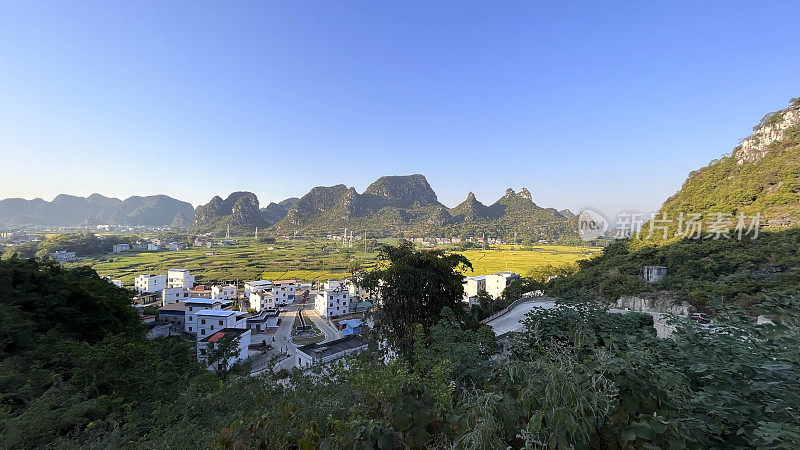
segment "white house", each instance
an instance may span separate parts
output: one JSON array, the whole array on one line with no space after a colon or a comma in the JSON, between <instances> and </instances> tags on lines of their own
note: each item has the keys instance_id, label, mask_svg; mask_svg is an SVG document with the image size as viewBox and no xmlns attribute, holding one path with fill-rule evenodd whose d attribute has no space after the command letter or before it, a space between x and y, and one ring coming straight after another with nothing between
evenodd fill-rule
<instances>
[{"instance_id":1,"label":"white house","mask_svg":"<svg viewBox=\"0 0 800 450\"><path fill-rule=\"evenodd\" d=\"M161 291L166 288L166 276L162 275L144 274L136 277L135 276L134 285L135 290L142 293L156 293Z\"/></svg>"},{"instance_id":2,"label":"white house","mask_svg":"<svg viewBox=\"0 0 800 450\"><path fill-rule=\"evenodd\" d=\"M328 318L341 316L349 313L350 296L350 292L342 286L331 289L324 289L319 291L315 299L315 309L324 317Z\"/></svg>"},{"instance_id":3,"label":"white house","mask_svg":"<svg viewBox=\"0 0 800 450\"><path fill-rule=\"evenodd\" d=\"M183 269L169 269L167 277L167 287L178 287L183 288L190 289L194 286L195 280L195 276L190 274L189 270Z\"/></svg>"},{"instance_id":4,"label":"white house","mask_svg":"<svg viewBox=\"0 0 800 450\"><path fill-rule=\"evenodd\" d=\"M53 259L56 261L61 263L71 261L77 259L76 252L60 251L62 250L53 252Z\"/></svg>"},{"instance_id":5,"label":"white house","mask_svg":"<svg viewBox=\"0 0 800 450\"><path fill-rule=\"evenodd\" d=\"M211 298L213 299L236 300L238 292L236 285L216 285L211 288Z\"/></svg>"},{"instance_id":6,"label":"white house","mask_svg":"<svg viewBox=\"0 0 800 450\"><path fill-rule=\"evenodd\" d=\"M486 276L473 276L471 277L465 277L463 284L464 291L463 302L471 305L477 301L478 293L486 291Z\"/></svg>"},{"instance_id":7,"label":"white house","mask_svg":"<svg viewBox=\"0 0 800 450\"><path fill-rule=\"evenodd\" d=\"M211 309L197 311L195 316L196 330L198 339L202 339L213 334L217 331L227 328L239 328L237 325L237 317L241 314L243 318L246 313L228 310Z\"/></svg>"},{"instance_id":8,"label":"white house","mask_svg":"<svg viewBox=\"0 0 800 450\"><path fill-rule=\"evenodd\" d=\"M237 362L245 361L248 357L248 348L251 342L251 331L247 329L230 328L220 330L198 341L197 346L197 356L199 361L204 362L207 360L208 354L216 345L224 339L239 339L237 353L226 361L228 369ZM208 365L208 370L215 370L219 364Z\"/></svg>"},{"instance_id":9,"label":"white house","mask_svg":"<svg viewBox=\"0 0 800 450\"><path fill-rule=\"evenodd\" d=\"M495 274L485 275L486 287L486 292L494 298L499 298L507 286L512 282L520 278L520 275L509 271L503 271Z\"/></svg>"},{"instance_id":10,"label":"white house","mask_svg":"<svg viewBox=\"0 0 800 450\"><path fill-rule=\"evenodd\" d=\"M114 244L112 247L112 252L114 253L118 253L124 251L126 251L130 249L130 244L125 243L121 243L119 244Z\"/></svg>"},{"instance_id":11,"label":"white house","mask_svg":"<svg viewBox=\"0 0 800 450\"><path fill-rule=\"evenodd\" d=\"M271 291L263 291L259 292L252 292L249 297L249 302L250 308L257 312L261 312L262 310L275 311L276 305L275 297Z\"/></svg>"},{"instance_id":12,"label":"white house","mask_svg":"<svg viewBox=\"0 0 800 450\"><path fill-rule=\"evenodd\" d=\"M244 284L244 294L246 298L249 298L250 294L254 292L262 292L272 289L272 281L268 280L260 280L248 282Z\"/></svg>"},{"instance_id":13,"label":"white house","mask_svg":"<svg viewBox=\"0 0 800 450\"><path fill-rule=\"evenodd\" d=\"M185 326L184 331L193 334L197 334L197 322L196 317L198 312L205 310L222 310L222 304L220 300L193 298L189 298L184 302L185 306Z\"/></svg>"},{"instance_id":14,"label":"white house","mask_svg":"<svg viewBox=\"0 0 800 450\"><path fill-rule=\"evenodd\" d=\"M275 300L278 305L284 305L293 303L295 296L297 285L297 280L281 280L279 281L274 281L272 290Z\"/></svg>"},{"instance_id":15,"label":"white house","mask_svg":"<svg viewBox=\"0 0 800 450\"><path fill-rule=\"evenodd\" d=\"M162 305L165 306L180 301L182 301L190 297L190 293L188 289L178 287L173 288L166 288L162 290Z\"/></svg>"},{"instance_id":16,"label":"white house","mask_svg":"<svg viewBox=\"0 0 800 450\"><path fill-rule=\"evenodd\" d=\"M366 348L367 344L361 340L359 336L354 334L346 337L325 343L315 343L302 346L295 351L295 367L303 369L319 364L325 364L330 363L348 355L358 352Z\"/></svg>"}]
</instances>

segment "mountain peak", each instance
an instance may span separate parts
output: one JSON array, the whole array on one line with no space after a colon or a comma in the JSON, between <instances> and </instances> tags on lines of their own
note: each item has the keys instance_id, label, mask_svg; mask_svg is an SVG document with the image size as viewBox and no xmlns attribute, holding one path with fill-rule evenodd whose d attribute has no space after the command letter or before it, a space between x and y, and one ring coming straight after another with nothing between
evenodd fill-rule
<instances>
[{"instance_id":1,"label":"mountain peak","mask_svg":"<svg viewBox=\"0 0 800 450\"><path fill-rule=\"evenodd\" d=\"M519 193L517 195L522 198L532 201L532 196L528 189L524 187L523 187Z\"/></svg>"},{"instance_id":2,"label":"mountain peak","mask_svg":"<svg viewBox=\"0 0 800 450\"><path fill-rule=\"evenodd\" d=\"M438 204L438 200L435 193L424 176L420 174L412 174L414 175L396 176L384 176L375 181L364 191L364 195L370 195L382 197L395 206L407 207L415 203L422 205Z\"/></svg>"}]
</instances>

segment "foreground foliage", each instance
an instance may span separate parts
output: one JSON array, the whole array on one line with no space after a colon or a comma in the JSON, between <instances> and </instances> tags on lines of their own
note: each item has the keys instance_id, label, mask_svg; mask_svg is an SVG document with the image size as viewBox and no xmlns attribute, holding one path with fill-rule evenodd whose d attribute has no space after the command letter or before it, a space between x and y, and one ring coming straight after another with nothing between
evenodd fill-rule
<instances>
[{"instance_id":1,"label":"foreground foliage","mask_svg":"<svg viewBox=\"0 0 800 450\"><path fill-rule=\"evenodd\" d=\"M533 310L523 331L498 347L491 331L446 307L438 312L435 324L413 326L409 356L385 362L382 354L369 350L347 363L306 374L294 372L282 379L272 375L252 377L232 372L224 381L196 363L190 343L174 337L146 340L126 294L87 269L66 270L54 264L12 259L0 262L2 356L0 365L0 444L4 448L68 447L139 448L449 448L630 448L797 447L800 443L800 367L799 296L773 294L758 305L774 311L775 325L757 325L737 308L715 303L718 315L711 330L684 320L670 339L657 339L649 314L612 314L578 296L552 310ZM69 319L60 322L49 310Z\"/></svg>"}]
</instances>

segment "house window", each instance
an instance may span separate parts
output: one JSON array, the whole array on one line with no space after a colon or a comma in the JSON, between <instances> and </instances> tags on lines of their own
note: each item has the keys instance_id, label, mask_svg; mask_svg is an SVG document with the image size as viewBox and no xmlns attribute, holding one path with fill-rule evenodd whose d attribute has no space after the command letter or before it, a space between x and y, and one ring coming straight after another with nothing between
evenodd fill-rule
<instances>
[{"instance_id":1,"label":"house window","mask_svg":"<svg viewBox=\"0 0 800 450\"><path fill-rule=\"evenodd\" d=\"M210 329L213 330L214 330L214 325L211 325Z\"/></svg>"},{"instance_id":2,"label":"house window","mask_svg":"<svg viewBox=\"0 0 800 450\"><path fill-rule=\"evenodd\" d=\"M193 310L193 308L191 307L189 307L189 311L192 312Z\"/></svg>"},{"instance_id":3,"label":"house window","mask_svg":"<svg viewBox=\"0 0 800 450\"><path fill-rule=\"evenodd\" d=\"M205 329L201 329L201 335L205 335L206 333Z\"/></svg>"},{"instance_id":4,"label":"house window","mask_svg":"<svg viewBox=\"0 0 800 450\"><path fill-rule=\"evenodd\" d=\"M192 331L192 327L191 326L187 329L191 332Z\"/></svg>"},{"instance_id":5,"label":"house window","mask_svg":"<svg viewBox=\"0 0 800 450\"><path fill-rule=\"evenodd\" d=\"M221 319L219 322L220 327L222 324L223 326L223 322Z\"/></svg>"},{"instance_id":6,"label":"house window","mask_svg":"<svg viewBox=\"0 0 800 450\"><path fill-rule=\"evenodd\" d=\"M201 324L206 324L206 323L205 319L202 319L201 322Z\"/></svg>"}]
</instances>

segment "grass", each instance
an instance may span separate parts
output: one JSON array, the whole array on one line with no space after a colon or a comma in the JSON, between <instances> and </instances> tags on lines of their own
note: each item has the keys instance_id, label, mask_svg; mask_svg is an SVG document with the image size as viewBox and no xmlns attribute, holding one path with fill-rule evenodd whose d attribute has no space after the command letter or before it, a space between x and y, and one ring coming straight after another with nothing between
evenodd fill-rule
<instances>
[{"instance_id":1,"label":"grass","mask_svg":"<svg viewBox=\"0 0 800 450\"><path fill-rule=\"evenodd\" d=\"M212 248L192 248L180 251L128 252L91 257L68 265L89 265L101 275L119 279L127 286L132 286L135 275L149 273L165 274L169 268L186 268L196 275L198 283L209 283L266 279L295 279L308 281L346 278L351 260L357 260L363 269L373 268L377 253L374 248L365 253L363 248L356 245L350 249L344 249L335 241L317 240L282 241L275 244L264 244L252 238L241 238L236 245ZM516 251L510 246L498 246L485 251L477 250L460 251L474 264L474 274L483 274L509 270L524 274L532 268L549 264L559 264L588 258L600 250L593 248L562 246L538 246ZM209 251L213 251L215 255L205 255Z\"/></svg>"}]
</instances>

